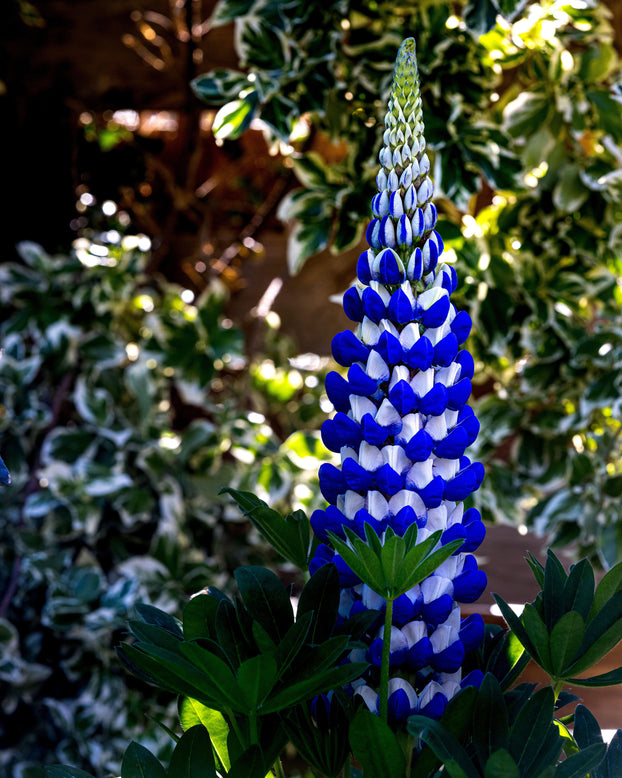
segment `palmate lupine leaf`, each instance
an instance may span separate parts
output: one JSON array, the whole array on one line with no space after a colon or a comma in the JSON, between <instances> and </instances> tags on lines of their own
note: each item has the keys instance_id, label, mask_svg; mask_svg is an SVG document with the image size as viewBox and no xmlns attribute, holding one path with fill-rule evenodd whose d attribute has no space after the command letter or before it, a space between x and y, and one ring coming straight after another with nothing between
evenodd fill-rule
<instances>
[{"instance_id":1,"label":"palmate lupine leaf","mask_svg":"<svg viewBox=\"0 0 622 778\"><path fill-rule=\"evenodd\" d=\"M604 657L622 638L622 562L611 569L594 592L594 574L588 562L584 560L572 566L568 574L553 552L549 549L545 567L532 558L528 561L536 578L542 584L542 590L534 602L526 605L521 618L517 616L503 599L493 594L507 623L530 655L556 682L563 681L579 686L601 686L614 685L622 681L622 667L596 676L579 678Z\"/></svg>"}]
</instances>

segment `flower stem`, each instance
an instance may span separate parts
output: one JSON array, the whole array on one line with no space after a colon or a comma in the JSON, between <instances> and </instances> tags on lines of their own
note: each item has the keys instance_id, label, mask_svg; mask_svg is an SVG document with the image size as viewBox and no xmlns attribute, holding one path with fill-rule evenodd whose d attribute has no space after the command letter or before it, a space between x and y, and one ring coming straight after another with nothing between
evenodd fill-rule
<instances>
[{"instance_id":1,"label":"flower stem","mask_svg":"<svg viewBox=\"0 0 622 778\"><path fill-rule=\"evenodd\" d=\"M379 712L381 719L388 722L388 689L389 675L390 653L393 599L386 599L385 619L384 623L381 666L379 698Z\"/></svg>"},{"instance_id":2,"label":"flower stem","mask_svg":"<svg viewBox=\"0 0 622 778\"><path fill-rule=\"evenodd\" d=\"M565 681L561 680L551 679L557 682L554 683L553 689L554 695L554 699L556 702L562 689L564 685L564 682Z\"/></svg>"}]
</instances>

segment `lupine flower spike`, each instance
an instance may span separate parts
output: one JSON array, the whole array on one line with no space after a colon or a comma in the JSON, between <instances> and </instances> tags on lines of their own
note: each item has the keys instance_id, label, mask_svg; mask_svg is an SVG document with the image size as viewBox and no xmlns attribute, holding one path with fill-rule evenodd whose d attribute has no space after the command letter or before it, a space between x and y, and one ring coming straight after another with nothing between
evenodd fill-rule
<instances>
[{"instance_id":1,"label":"lupine flower spike","mask_svg":"<svg viewBox=\"0 0 622 778\"><path fill-rule=\"evenodd\" d=\"M400 537L414 523L418 524L418 543L440 528L442 544L462 539L462 546L429 577L394 601L390 642L389 719L398 723L417 712L437 719L450 699L465 684L479 682L477 677L461 678L465 653L478 647L484 637L484 623L478 614L462 619L459 604L476 601L487 582L473 555L486 533L477 509L465 509L464 500L480 486L484 473L481 463L472 462L464 452L478 434L479 424L468 403L474 366L472 355L461 348L471 330L469 314L456 311L450 298L458 283L454 267L443 262L443 241L435 229L437 217L425 140L414 39L405 39L398 53L379 160L378 193L372 198L372 220L366 233L370 248L361 254L357 267L358 282L344 294L343 309L358 329L337 334L331 343L335 360L347 370L347 379L332 371L326 378L326 392L337 413L322 425L322 438L329 449L341 455L341 467L325 464L320 469L320 487L329 507L314 512L310 523L321 542L311 566L311 572L329 561L337 564L342 589L340 615L343 619L364 608L383 609L383 599L357 578L331 546L328 532L344 537L344 527L349 527L364 539L364 526L369 523L381 539L389 526ZM383 629L370 637L366 657L373 667L355 690L373 712L378 710L377 669L381 662Z\"/></svg>"}]
</instances>

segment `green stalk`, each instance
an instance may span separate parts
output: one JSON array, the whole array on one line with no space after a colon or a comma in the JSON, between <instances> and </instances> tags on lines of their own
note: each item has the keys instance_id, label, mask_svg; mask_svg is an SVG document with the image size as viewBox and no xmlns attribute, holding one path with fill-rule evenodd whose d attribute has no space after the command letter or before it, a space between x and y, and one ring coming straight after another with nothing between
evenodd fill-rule
<instances>
[{"instance_id":1,"label":"green stalk","mask_svg":"<svg viewBox=\"0 0 622 778\"><path fill-rule=\"evenodd\" d=\"M380 718L388 723L388 687L389 677L390 645L393 604L393 599L386 599L386 605L384 626L383 633L383 640L379 694L380 698L379 703L379 710Z\"/></svg>"},{"instance_id":2,"label":"green stalk","mask_svg":"<svg viewBox=\"0 0 622 778\"><path fill-rule=\"evenodd\" d=\"M554 694L554 699L556 702L562 689L564 685L564 680L560 680L552 679L554 682L553 690Z\"/></svg>"},{"instance_id":3,"label":"green stalk","mask_svg":"<svg viewBox=\"0 0 622 778\"><path fill-rule=\"evenodd\" d=\"M276 778L285 778L285 774L283 768L280 758L281 757L277 757L273 767L275 774Z\"/></svg>"}]
</instances>

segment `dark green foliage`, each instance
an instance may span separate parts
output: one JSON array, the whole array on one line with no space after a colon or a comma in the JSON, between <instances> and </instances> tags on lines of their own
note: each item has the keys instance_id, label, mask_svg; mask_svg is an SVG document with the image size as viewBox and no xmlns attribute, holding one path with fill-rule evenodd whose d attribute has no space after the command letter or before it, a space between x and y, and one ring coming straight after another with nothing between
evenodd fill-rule
<instances>
[{"instance_id":1,"label":"dark green foliage","mask_svg":"<svg viewBox=\"0 0 622 778\"><path fill-rule=\"evenodd\" d=\"M0 449L12 472L12 483L0 492L0 721L0 771L14 771L26 760L66 761L101 774L118 769L124 745L142 729L145 702L118 665L113 650L135 605L141 601L160 606L158 626L175 633L176 621L166 613L225 571L247 560L279 559L279 550L269 551L250 526L218 491L223 487L260 485L266 498L289 507L288 490L316 474L295 464L304 457L319 464L326 455L316 431L305 432L305 422L284 415L282 398L273 395L273 381L291 398L305 396L304 411L312 421L321 390L296 389L303 381L287 364L287 343L271 354L276 376L251 388L248 375L261 369L262 361L248 365L240 332L224 319L225 289L213 284L191 303L181 298L182 288L144 274L145 254L134 247L137 239L129 235L118 244L79 242L70 255L50 256L33 243L19 246L22 263L1 264ZM144 742L165 759L171 747L154 726ZM152 713L171 726L174 710L154 693ZM296 510L290 522L308 542L308 521ZM149 605L137 605L138 616L149 622ZM19 728L19 720L33 721L33 727ZM240 468L238 457L243 450L247 464ZM310 491L305 506L319 499Z\"/></svg>"},{"instance_id":2,"label":"dark green foliage","mask_svg":"<svg viewBox=\"0 0 622 778\"><path fill-rule=\"evenodd\" d=\"M612 569L594 591L594 573L585 559L572 566L568 575L553 552L549 550L544 568L533 557L528 561L543 588L534 603L526 605L521 619L516 615L501 597L494 595L503 615L513 632L529 654L548 674L555 684L563 681L578 686L607 686L622 682L622 667L601 675L584 678L575 677L592 667L622 639L622 593L621 562Z\"/></svg>"}]
</instances>

